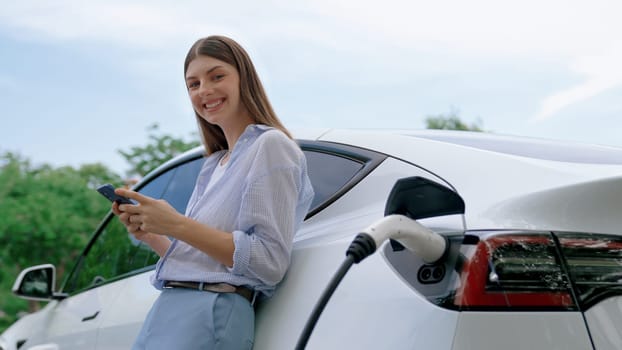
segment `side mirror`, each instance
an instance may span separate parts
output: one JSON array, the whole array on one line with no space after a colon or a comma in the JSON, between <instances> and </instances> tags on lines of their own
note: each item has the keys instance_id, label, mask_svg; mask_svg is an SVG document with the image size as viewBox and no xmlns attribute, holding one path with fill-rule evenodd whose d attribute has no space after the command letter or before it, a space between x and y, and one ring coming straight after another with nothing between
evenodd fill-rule
<instances>
[{"instance_id":1,"label":"side mirror","mask_svg":"<svg viewBox=\"0 0 622 350\"><path fill-rule=\"evenodd\" d=\"M416 220L425 218L456 214L464 214L465 210L465 204L462 198L454 191L444 186L430 180L416 176L398 180L392 189L385 207L385 216L393 214L399 214L404 215Z\"/></svg>"},{"instance_id":2,"label":"side mirror","mask_svg":"<svg viewBox=\"0 0 622 350\"><path fill-rule=\"evenodd\" d=\"M21 271L13 286L12 291L14 294L22 298L32 300L48 301L55 298L54 288L56 280L55 266L49 264L45 264L41 265L33 266Z\"/></svg>"}]
</instances>

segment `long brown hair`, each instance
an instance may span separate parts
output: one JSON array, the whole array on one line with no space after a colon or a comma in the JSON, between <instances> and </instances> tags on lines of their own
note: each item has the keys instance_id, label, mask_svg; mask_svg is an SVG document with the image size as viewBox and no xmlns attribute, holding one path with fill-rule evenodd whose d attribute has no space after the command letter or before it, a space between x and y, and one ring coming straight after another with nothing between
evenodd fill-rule
<instances>
[{"instance_id":1,"label":"long brown hair","mask_svg":"<svg viewBox=\"0 0 622 350\"><path fill-rule=\"evenodd\" d=\"M200 55L205 55L225 62L235 67L240 77L240 99L255 123L267 125L278 129L285 133L288 137L292 138L291 134L283 125L273 110L249 55L238 43L228 37L220 36L210 36L196 41L190 49L186 57L184 65L184 78L191 61ZM195 112L204 146L208 155L216 151L229 148L223 132L219 126L209 123Z\"/></svg>"}]
</instances>

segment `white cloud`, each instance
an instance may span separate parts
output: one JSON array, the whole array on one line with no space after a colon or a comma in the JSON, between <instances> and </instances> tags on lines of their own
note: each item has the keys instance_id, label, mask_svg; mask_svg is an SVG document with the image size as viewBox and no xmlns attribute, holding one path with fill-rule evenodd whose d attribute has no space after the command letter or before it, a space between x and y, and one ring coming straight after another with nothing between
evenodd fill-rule
<instances>
[{"instance_id":1,"label":"white cloud","mask_svg":"<svg viewBox=\"0 0 622 350\"><path fill-rule=\"evenodd\" d=\"M585 82L548 96L533 120L545 120L569 105L589 98L620 84L622 72L619 35L622 31L622 22L618 19L622 4L619 0L526 0L511 2L492 0L442 0L432 1L412 0L322 0L292 1L282 0L213 2L199 1L172 2L155 0L129 2L121 0L58 0L51 2L22 0L4 3L0 16L0 29L35 40L60 41L104 41L108 45L132 46L154 48L167 55L183 52L197 37L217 33L229 34L238 40L253 54L254 50L268 51L285 49L280 41L295 40L303 45L310 44L344 54L352 72L358 72L357 64L375 62L375 58L390 60L390 68L398 73L411 72L435 73L468 69L467 61L495 63L507 60L553 63L585 77ZM287 53L294 60L268 63L278 76L300 79L321 69L333 69L321 59ZM372 81L387 82L387 75L349 73ZM393 79L409 78L409 74L392 74ZM136 67L149 67L142 61L132 65ZM333 68L339 74L344 70L342 66ZM436 58L446 55L447 61ZM418 59L418 54L429 58ZM154 55L153 61L162 57Z\"/></svg>"},{"instance_id":2,"label":"white cloud","mask_svg":"<svg viewBox=\"0 0 622 350\"><path fill-rule=\"evenodd\" d=\"M511 3L495 0L473 0L468 2L452 0L425 1L385 0L312 0L296 2L277 0L257 2L252 0L211 3L203 1L187 1L180 3L161 1L128 2L119 0L99 1L58 0L51 2L22 0L3 4L3 10L0 14L0 25L58 40L87 39L101 39L126 44L168 46L173 39L196 37L197 31L206 34L233 30L247 37L255 38L266 34L312 41L340 49L357 48L371 53L377 48L396 47L451 51L457 54L494 55L507 54L530 55L573 55L605 46L622 31L618 15L622 10L622 2L615 0L576 1L570 0L527 0Z\"/></svg>"},{"instance_id":3,"label":"white cloud","mask_svg":"<svg viewBox=\"0 0 622 350\"><path fill-rule=\"evenodd\" d=\"M471 53L479 55L520 54L558 55L574 54L609 44L610 40L617 37L622 27L618 18L622 10L622 3L614 0L575 1L571 0L526 0L514 2L487 0L457 1L453 0L419 1L385 0L381 2L361 0L313 0L309 6L315 11L348 27L377 42L383 42L402 47L444 48L459 53Z\"/></svg>"},{"instance_id":4,"label":"white cloud","mask_svg":"<svg viewBox=\"0 0 622 350\"><path fill-rule=\"evenodd\" d=\"M175 3L151 1L137 2L115 1L91 1L61 0L50 2L28 1L28 0L11 3L5 6L0 14L0 27L4 27L17 36L26 35L39 41L61 41L88 40L104 41L121 46L130 45L139 47L166 48L182 40L196 39L198 32L205 34L221 31L227 27L223 24L236 13L233 4L210 7L199 5L182 7Z\"/></svg>"},{"instance_id":5,"label":"white cloud","mask_svg":"<svg viewBox=\"0 0 622 350\"><path fill-rule=\"evenodd\" d=\"M159 10L145 6L126 4L106 4L102 2L86 2L66 1L44 2L22 1L9 3L3 10L1 17L3 26L11 28L15 33L23 35L32 35L42 40L56 40L60 41L82 39L106 40L124 42L140 41L144 45L152 44L153 39L147 39L142 32L157 28L153 25L159 22L161 27L167 26L165 11ZM162 30L153 32L152 37L157 38Z\"/></svg>"},{"instance_id":6,"label":"white cloud","mask_svg":"<svg viewBox=\"0 0 622 350\"><path fill-rule=\"evenodd\" d=\"M622 85L622 68L619 66L622 61L622 42L618 42L620 43L602 55L595 55L580 57L571 65L571 69L579 75L585 77L585 80L581 83L558 92L549 96L544 99L539 110L531 120L534 122L540 122L554 117L556 113L569 106L586 100L610 89Z\"/></svg>"}]
</instances>

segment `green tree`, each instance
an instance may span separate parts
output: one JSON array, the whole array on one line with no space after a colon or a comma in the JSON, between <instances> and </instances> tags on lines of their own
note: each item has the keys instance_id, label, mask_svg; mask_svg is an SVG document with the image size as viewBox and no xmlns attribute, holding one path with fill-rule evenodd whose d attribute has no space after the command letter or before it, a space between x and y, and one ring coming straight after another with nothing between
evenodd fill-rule
<instances>
[{"instance_id":1,"label":"green tree","mask_svg":"<svg viewBox=\"0 0 622 350\"><path fill-rule=\"evenodd\" d=\"M11 287L19 271L28 266L49 263L56 265L58 281L64 281L66 271L71 268L77 257L84 248L99 221L110 208L110 203L93 190L99 185L110 182L117 187L123 183L121 177L100 163L83 165L78 168L66 167L55 168L48 165L33 166L29 161L14 153L6 152L0 155L0 331L15 321L19 313L36 311L41 306L39 302L21 300L11 294ZM201 144L195 134L193 140L188 141L157 132L159 127L155 124L148 128L149 142L145 147L134 147L128 152L118 151L131 165L130 175L144 175L162 163L183 152ZM127 240L127 234L121 226L108 235L106 247L119 246L118 240ZM114 251L109 259L116 257L121 260L127 256L126 252ZM111 250L104 249L103 256ZM118 265L110 263L111 268Z\"/></svg>"},{"instance_id":2,"label":"green tree","mask_svg":"<svg viewBox=\"0 0 622 350\"><path fill-rule=\"evenodd\" d=\"M48 165L32 166L30 162L13 153L8 152L0 156L0 287L0 307L7 315L0 319L0 329L4 323L13 323L17 312L26 310L26 303L10 294L11 285L21 269L30 266L45 263L52 263L57 267L58 281L62 281L66 270L71 267L87 242L102 216L110 209L110 203L93 189L100 183L109 182L118 185L122 184L121 178L100 164L84 165L77 169L70 167L55 168ZM27 304L28 311L35 311L39 305L36 301Z\"/></svg>"},{"instance_id":3,"label":"green tree","mask_svg":"<svg viewBox=\"0 0 622 350\"><path fill-rule=\"evenodd\" d=\"M149 143L144 146L133 146L130 151L126 151L120 150L118 151L130 165L131 169L127 174L131 176L134 175L143 176L166 161L183 152L201 144L193 133L193 140L187 141L181 138L176 138L168 134L159 133L159 128L158 124L154 124L147 128L149 135Z\"/></svg>"},{"instance_id":4,"label":"green tree","mask_svg":"<svg viewBox=\"0 0 622 350\"><path fill-rule=\"evenodd\" d=\"M457 130L464 131L471 131L482 132L483 130L481 127L481 121L478 120L478 122L470 125L468 125L459 118L459 113L456 109L452 108L449 113L444 114L440 114L427 116L425 120L427 129Z\"/></svg>"}]
</instances>

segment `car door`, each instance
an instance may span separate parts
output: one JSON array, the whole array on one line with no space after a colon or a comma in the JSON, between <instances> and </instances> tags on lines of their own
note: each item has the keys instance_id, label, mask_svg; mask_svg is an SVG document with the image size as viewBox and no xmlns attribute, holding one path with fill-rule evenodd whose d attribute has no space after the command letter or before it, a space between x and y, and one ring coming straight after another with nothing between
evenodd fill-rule
<instances>
[{"instance_id":1,"label":"car door","mask_svg":"<svg viewBox=\"0 0 622 350\"><path fill-rule=\"evenodd\" d=\"M143 264L134 265L132 270L126 273L120 293L114 303L110 304L98 327L96 349L129 349L134 341L151 306L160 293L151 284L149 280L158 258L145 244L138 244L144 251L127 258L143 260ZM199 158L179 164L159 177L166 177L165 181L162 181L161 192L158 197L164 199L180 213L184 213L198 174L203 163L203 158ZM157 179L153 181L161 181Z\"/></svg>"},{"instance_id":2,"label":"car door","mask_svg":"<svg viewBox=\"0 0 622 350\"><path fill-rule=\"evenodd\" d=\"M105 308L112 303L118 294L119 288L119 283L113 283L76 294L61 301L52 301L46 306L50 309L38 333L36 329L23 345L25 349L65 350L94 349L96 341L97 329L101 319L100 315Z\"/></svg>"},{"instance_id":3,"label":"car door","mask_svg":"<svg viewBox=\"0 0 622 350\"><path fill-rule=\"evenodd\" d=\"M94 349L101 340L100 328L108 324L113 317L109 316L119 299L124 299L125 286L135 274L152 269L159 257L149 247L129 235L122 224L110 213L105 218L74 268L63 287L63 292L69 294L67 298L49 303L47 307L49 310L40 331L34 332L24 345L24 348L76 350ZM172 168L154 176L138 191L153 198L162 198L166 190L173 182L177 168ZM111 334L104 332L104 336L109 336L119 343L130 344L135 334ZM196 178L201 165L199 160L188 166L190 176ZM179 206L179 202L173 204Z\"/></svg>"}]
</instances>

